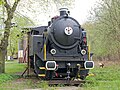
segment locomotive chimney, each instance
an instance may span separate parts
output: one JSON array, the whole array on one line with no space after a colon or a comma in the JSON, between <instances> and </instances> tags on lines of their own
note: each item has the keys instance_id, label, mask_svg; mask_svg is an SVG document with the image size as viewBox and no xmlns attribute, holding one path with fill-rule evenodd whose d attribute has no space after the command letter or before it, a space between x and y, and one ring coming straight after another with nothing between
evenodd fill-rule
<instances>
[{"instance_id":1,"label":"locomotive chimney","mask_svg":"<svg viewBox=\"0 0 120 90\"><path fill-rule=\"evenodd\" d=\"M69 12L68 8L61 8L59 9L60 15L61 16L65 16L68 15L66 16L70 15L70 10Z\"/></svg>"}]
</instances>

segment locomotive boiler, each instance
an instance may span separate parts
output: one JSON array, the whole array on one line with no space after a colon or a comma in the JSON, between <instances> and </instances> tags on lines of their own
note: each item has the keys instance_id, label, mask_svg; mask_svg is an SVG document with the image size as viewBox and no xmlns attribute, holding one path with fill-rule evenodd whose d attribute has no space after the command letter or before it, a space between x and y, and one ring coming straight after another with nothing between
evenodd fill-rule
<instances>
[{"instance_id":1,"label":"locomotive boiler","mask_svg":"<svg viewBox=\"0 0 120 90\"><path fill-rule=\"evenodd\" d=\"M88 46L87 43L86 31L84 30L78 22L78 21L71 17L70 16L70 11L66 8L61 8L60 11L60 15L54 17L49 21L47 26L42 26L34 28L31 28L30 34L29 37L29 52L31 68L33 68L35 73L40 77L48 80L50 79L59 78L68 79L68 80L80 78L81 79L85 79L89 72L89 69L92 69L94 66L94 62L90 59L92 59L92 54L91 54Z\"/></svg>"}]
</instances>

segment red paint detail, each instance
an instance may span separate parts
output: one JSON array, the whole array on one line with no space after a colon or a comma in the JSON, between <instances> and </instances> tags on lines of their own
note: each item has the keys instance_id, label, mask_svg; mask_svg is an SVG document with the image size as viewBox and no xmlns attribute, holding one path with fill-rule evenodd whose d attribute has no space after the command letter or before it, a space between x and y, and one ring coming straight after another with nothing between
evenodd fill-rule
<instances>
[{"instance_id":1,"label":"red paint detail","mask_svg":"<svg viewBox=\"0 0 120 90\"><path fill-rule=\"evenodd\" d=\"M87 40L85 36L83 39L84 44L85 43L87 43Z\"/></svg>"}]
</instances>

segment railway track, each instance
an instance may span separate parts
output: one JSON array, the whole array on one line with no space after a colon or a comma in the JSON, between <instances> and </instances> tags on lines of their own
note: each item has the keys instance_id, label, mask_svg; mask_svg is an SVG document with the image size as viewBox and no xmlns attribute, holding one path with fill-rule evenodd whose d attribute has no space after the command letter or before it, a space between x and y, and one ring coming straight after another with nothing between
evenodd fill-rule
<instances>
[{"instance_id":1,"label":"railway track","mask_svg":"<svg viewBox=\"0 0 120 90\"><path fill-rule=\"evenodd\" d=\"M35 76L30 76L28 77L28 76L24 78L31 79L35 79L40 80L41 84L43 82L47 82L49 86L50 85L60 85L58 84L66 85L79 86L80 84L80 86L86 83L93 83L91 81L81 80L70 80L64 79L60 79L46 80L42 80L39 78Z\"/></svg>"},{"instance_id":2,"label":"railway track","mask_svg":"<svg viewBox=\"0 0 120 90\"><path fill-rule=\"evenodd\" d=\"M74 86L80 86L86 83L92 83L92 81L83 80L79 79L71 80L60 78L55 78L51 80L44 80L43 78L43 80L38 77L35 75L28 75L24 77L30 79L28 78L33 79L35 79L40 80L41 84L43 82L47 82L49 86L50 85L57 85L61 84L66 85L74 85L72 86L76 85Z\"/></svg>"},{"instance_id":3,"label":"railway track","mask_svg":"<svg viewBox=\"0 0 120 90\"><path fill-rule=\"evenodd\" d=\"M67 85L80 85L85 83L87 81L83 80L76 81L70 80L51 80L47 81L49 85L56 85L60 84Z\"/></svg>"}]
</instances>

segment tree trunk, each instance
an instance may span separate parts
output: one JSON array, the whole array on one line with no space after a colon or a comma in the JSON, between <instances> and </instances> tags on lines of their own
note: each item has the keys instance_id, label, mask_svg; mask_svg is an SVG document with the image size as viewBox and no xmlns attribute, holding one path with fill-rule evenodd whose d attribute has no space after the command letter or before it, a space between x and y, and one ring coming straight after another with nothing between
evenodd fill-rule
<instances>
[{"instance_id":1,"label":"tree trunk","mask_svg":"<svg viewBox=\"0 0 120 90\"><path fill-rule=\"evenodd\" d=\"M10 34L11 24L15 10L16 10L18 3L20 0L15 0L15 1L12 7L9 5L8 0L3 0L4 4L3 2L5 9L6 7L7 14L7 18L4 23L5 24L5 28L3 38L1 39L0 48L0 73L4 73L5 71L5 58L7 50L9 36Z\"/></svg>"},{"instance_id":2,"label":"tree trunk","mask_svg":"<svg viewBox=\"0 0 120 90\"><path fill-rule=\"evenodd\" d=\"M5 72L5 50L0 50L0 74Z\"/></svg>"}]
</instances>

